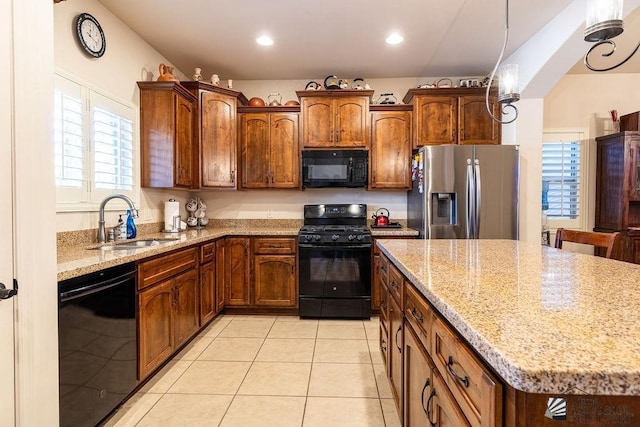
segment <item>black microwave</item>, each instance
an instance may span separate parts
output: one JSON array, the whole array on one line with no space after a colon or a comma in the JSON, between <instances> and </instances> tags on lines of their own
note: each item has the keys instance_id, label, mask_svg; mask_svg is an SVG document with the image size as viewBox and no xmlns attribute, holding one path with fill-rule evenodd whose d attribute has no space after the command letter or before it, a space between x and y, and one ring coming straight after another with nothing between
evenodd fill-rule
<instances>
[{"instance_id":1,"label":"black microwave","mask_svg":"<svg viewBox=\"0 0 640 427\"><path fill-rule=\"evenodd\" d=\"M308 188L333 187L366 187L368 175L368 151L364 150L302 150L302 186Z\"/></svg>"}]
</instances>

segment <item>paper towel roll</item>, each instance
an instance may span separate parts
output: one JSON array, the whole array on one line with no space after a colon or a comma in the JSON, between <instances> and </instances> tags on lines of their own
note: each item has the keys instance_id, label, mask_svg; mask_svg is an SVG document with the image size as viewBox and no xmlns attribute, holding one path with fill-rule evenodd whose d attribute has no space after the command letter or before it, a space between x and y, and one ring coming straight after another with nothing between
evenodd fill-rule
<instances>
[{"instance_id":1,"label":"paper towel roll","mask_svg":"<svg viewBox=\"0 0 640 427\"><path fill-rule=\"evenodd\" d=\"M164 213L164 231L180 231L178 230L173 230L173 217L180 215L180 206L179 202L178 202L173 199L168 200L170 201L165 202Z\"/></svg>"}]
</instances>

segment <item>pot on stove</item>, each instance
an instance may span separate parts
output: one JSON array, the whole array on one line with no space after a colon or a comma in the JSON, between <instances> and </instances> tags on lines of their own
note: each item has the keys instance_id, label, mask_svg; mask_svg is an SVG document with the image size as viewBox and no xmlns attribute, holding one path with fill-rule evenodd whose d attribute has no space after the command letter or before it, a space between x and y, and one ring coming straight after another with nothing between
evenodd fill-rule
<instances>
[{"instance_id":1,"label":"pot on stove","mask_svg":"<svg viewBox=\"0 0 640 427\"><path fill-rule=\"evenodd\" d=\"M371 216L374 220L374 225L379 226L388 226L389 224L389 211L385 208L380 208ZM380 211L386 211L386 215L385 215Z\"/></svg>"}]
</instances>

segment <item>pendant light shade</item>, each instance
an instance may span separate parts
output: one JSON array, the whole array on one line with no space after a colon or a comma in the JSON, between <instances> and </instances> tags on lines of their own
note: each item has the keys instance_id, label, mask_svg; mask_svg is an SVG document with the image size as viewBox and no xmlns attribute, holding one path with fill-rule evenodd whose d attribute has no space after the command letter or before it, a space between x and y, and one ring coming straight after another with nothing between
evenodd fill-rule
<instances>
[{"instance_id":1,"label":"pendant light shade","mask_svg":"<svg viewBox=\"0 0 640 427\"><path fill-rule=\"evenodd\" d=\"M625 58L618 63L611 66L600 68L591 64L589 56L595 49L604 46L601 56L605 58L611 57L616 52L616 44L612 39L621 34L624 30L624 23L622 18L623 4L623 0L587 0L586 26L584 32L584 39L585 41L594 43L585 54L584 61L585 66L592 71L601 72L612 70L626 63L640 48L640 43L639 41L634 50Z\"/></svg>"},{"instance_id":2,"label":"pendant light shade","mask_svg":"<svg viewBox=\"0 0 640 427\"><path fill-rule=\"evenodd\" d=\"M498 71L499 86L498 99L499 102L508 104L519 100L520 96L518 86L518 64L507 64L500 67Z\"/></svg>"},{"instance_id":3,"label":"pendant light shade","mask_svg":"<svg viewBox=\"0 0 640 427\"><path fill-rule=\"evenodd\" d=\"M587 0L587 10L586 25L584 33L584 40L590 42L595 42L610 39L617 36L623 32L623 24L622 16L623 0Z\"/></svg>"}]
</instances>

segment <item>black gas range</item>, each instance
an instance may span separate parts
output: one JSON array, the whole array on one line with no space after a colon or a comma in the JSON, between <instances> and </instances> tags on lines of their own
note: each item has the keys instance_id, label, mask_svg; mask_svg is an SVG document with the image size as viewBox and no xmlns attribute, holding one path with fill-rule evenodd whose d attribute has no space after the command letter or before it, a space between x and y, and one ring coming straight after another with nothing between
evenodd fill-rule
<instances>
[{"instance_id":1,"label":"black gas range","mask_svg":"<svg viewBox=\"0 0 640 427\"><path fill-rule=\"evenodd\" d=\"M367 206L363 204L324 204L324 205L304 205L304 225L300 230L298 236L299 258L299 313L301 317L328 318L369 318L371 311L371 233L367 225Z\"/></svg>"}]
</instances>

